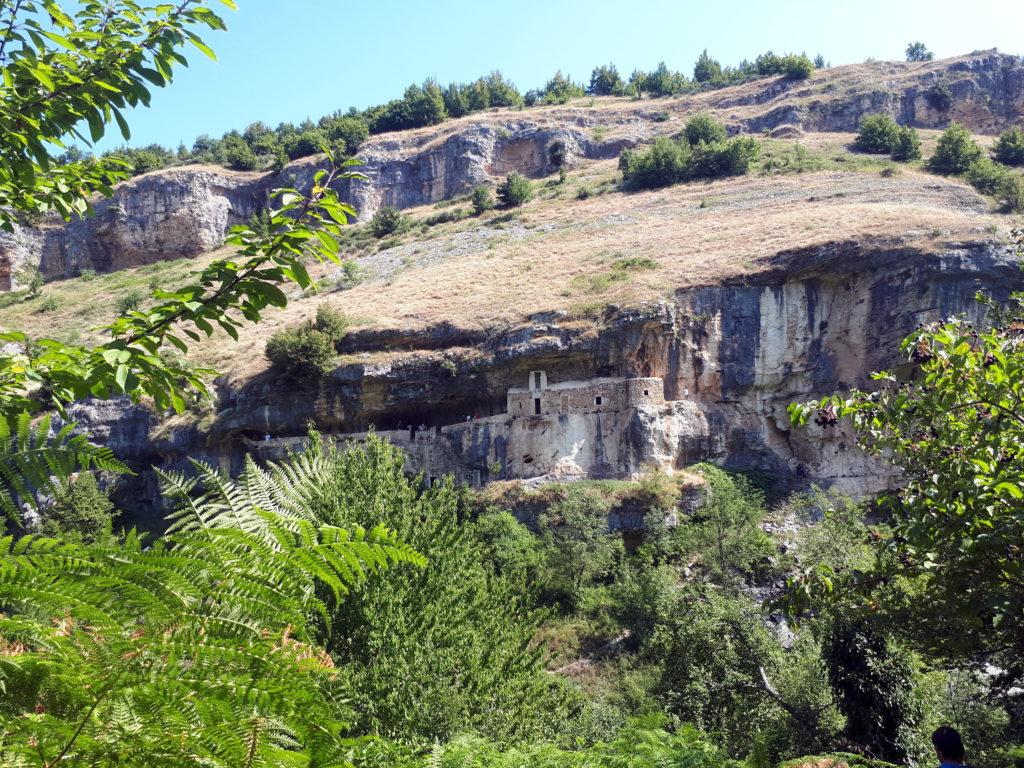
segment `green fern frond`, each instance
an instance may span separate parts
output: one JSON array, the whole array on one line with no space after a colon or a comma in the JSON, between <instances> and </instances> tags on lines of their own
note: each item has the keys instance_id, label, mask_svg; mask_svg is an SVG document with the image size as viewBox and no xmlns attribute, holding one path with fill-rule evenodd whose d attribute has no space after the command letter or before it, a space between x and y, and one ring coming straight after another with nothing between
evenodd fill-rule
<instances>
[{"instance_id":1,"label":"green fern frond","mask_svg":"<svg viewBox=\"0 0 1024 768\"><path fill-rule=\"evenodd\" d=\"M118 460L110 449L90 443L85 435L75 433L75 424L67 424L51 435L51 418L48 414L34 424L26 411L16 416L0 419L0 507L10 520L19 522L22 509L38 511L44 498L53 496L65 486L76 472L96 469L131 475L129 468Z\"/></svg>"}]
</instances>

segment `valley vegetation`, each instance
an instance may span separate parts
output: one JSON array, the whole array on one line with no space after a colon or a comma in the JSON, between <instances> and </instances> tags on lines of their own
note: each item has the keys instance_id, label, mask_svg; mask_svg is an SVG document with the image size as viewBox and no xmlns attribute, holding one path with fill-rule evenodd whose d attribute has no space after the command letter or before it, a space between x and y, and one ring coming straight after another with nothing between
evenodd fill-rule
<instances>
[{"instance_id":1,"label":"valley vegetation","mask_svg":"<svg viewBox=\"0 0 1024 768\"><path fill-rule=\"evenodd\" d=\"M234 339L287 299L286 287L310 287L309 260L339 263L339 238L354 212L332 192L332 181L354 172L339 150L308 192L282 189L260 221L231 230L232 256L214 259L177 289L154 288L146 304L125 305L94 347L7 331L0 366L0 501L9 529L0 544L0 757L10 766L624 766L671 765L713 768L816 764L800 756L832 753L825 765L878 766L924 759L931 726L952 721L968 735L974 765L996 768L1020 757L1020 559L1022 306L991 307L991 325L975 329L959 319L924 327L904 344L912 381L881 373L882 389L793 407L796 423L814 415L824 430L848 416L866 448L887 455L909 478L904 489L880 501L886 516L868 526L864 508L822 491L781 498L767 479L700 464L686 475L526 488L493 484L482 492L407 476L399 450L372 436L363 446L340 447L313 431L304 452L261 468L251 458L236 478L197 462L189 474L161 473L168 528L158 538L122 526L99 481L130 469L59 418L76 399L123 396L177 413L208 393L208 375L183 358L196 341L221 333ZM56 162L45 147L84 129L97 141L112 122L128 137L121 110L168 83L187 46L211 54L196 30L217 30L225 23L204 0L145 7L123 0L68 9L47 0L0 7L3 125L0 149L0 226L49 210L70 218L135 169L113 158ZM625 165L632 178L674 182L744 171L755 146L702 118L690 122L683 138L634 154ZM326 311L275 344L296 378L324 371L324 352L346 332L345 320ZM640 538L609 530L609 515L627 512L644 520ZM530 199L529 181L509 178L499 198L510 208ZM701 83L732 77L704 55L693 75Z\"/></svg>"}]
</instances>

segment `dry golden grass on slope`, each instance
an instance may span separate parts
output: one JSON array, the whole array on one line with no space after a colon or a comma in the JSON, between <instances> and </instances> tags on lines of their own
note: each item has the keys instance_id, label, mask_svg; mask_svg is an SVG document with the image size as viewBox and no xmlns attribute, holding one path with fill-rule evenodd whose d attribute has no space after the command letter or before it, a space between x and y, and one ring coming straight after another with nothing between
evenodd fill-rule
<instances>
[{"instance_id":1,"label":"dry golden grass on slope","mask_svg":"<svg viewBox=\"0 0 1024 768\"><path fill-rule=\"evenodd\" d=\"M294 295L287 310L268 313L265 323L247 330L239 343L221 337L196 346L194 360L244 378L265 368L264 343L275 330L311 317L321 301L331 304L366 326L417 330L443 321L466 328L498 328L516 323L535 312L561 309L583 318L609 304L634 305L667 297L680 287L711 283L765 270L778 252L840 240L884 239L920 248L940 247L943 242L997 237L1010 227L1009 218L989 212L992 204L961 182L927 174L917 168L848 152L849 135L802 136L798 141L764 140L762 163L748 176L635 193L617 192L615 161L592 162L572 172L564 185L551 179L537 183L539 197L515 213L497 212L427 227L423 222L439 208L427 207L405 212L418 226L396 240L397 245L358 259L367 280L348 290L324 290L318 294ZM69 339L113 317L118 297L133 289L148 292L149 284L176 285L187 273L214 258L212 254L200 259L164 262L85 279L59 281L46 285L43 297L0 308L0 326ZM330 278L336 267L312 270L317 278Z\"/></svg>"},{"instance_id":2,"label":"dry golden grass on slope","mask_svg":"<svg viewBox=\"0 0 1024 768\"><path fill-rule=\"evenodd\" d=\"M531 313L559 309L583 316L609 304L634 305L667 297L679 287L711 283L763 270L778 252L840 240L891 239L909 247L938 248L945 242L994 237L1008 228L1007 218L990 213L988 203L963 184L909 171L891 179L862 173L827 172L768 178L747 177L632 194L609 193L583 200L542 200L526 206L520 217L496 231L488 225L502 215L484 217L470 228L462 221L428 241L400 247L416 251L393 273L346 290L304 298L248 334L241 344L221 349L216 363L244 377L261 369L264 340L279 327L310 317L322 301L374 327L416 329L443 322L469 328L494 328L516 323ZM476 231L494 235L467 252L448 251L454 239Z\"/></svg>"}]
</instances>

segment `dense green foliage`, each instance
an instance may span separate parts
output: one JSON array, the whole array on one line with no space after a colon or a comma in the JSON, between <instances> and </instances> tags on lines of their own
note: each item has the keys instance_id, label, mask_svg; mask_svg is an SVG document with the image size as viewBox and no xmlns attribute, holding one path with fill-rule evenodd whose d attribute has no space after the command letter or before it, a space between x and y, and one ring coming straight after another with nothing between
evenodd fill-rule
<instances>
[{"instance_id":1,"label":"dense green foliage","mask_svg":"<svg viewBox=\"0 0 1024 768\"><path fill-rule=\"evenodd\" d=\"M382 529L353 533L272 512L269 506L232 509L232 515L193 515L194 504L179 512L175 533L145 546L135 533L113 543L70 544L34 537L0 539L0 596L6 611L0 618L0 648L5 695L0 706L0 754L7 766L106 765L296 765L337 761L344 753L338 730L350 713L335 695L337 673L314 641L310 618L331 605L366 574L399 560L422 565L425 561Z\"/></svg>"},{"instance_id":2,"label":"dense green foliage","mask_svg":"<svg viewBox=\"0 0 1024 768\"><path fill-rule=\"evenodd\" d=\"M909 43L905 52L907 62L921 62L933 60L934 54L926 48L926 47L921 41Z\"/></svg>"},{"instance_id":3,"label":"dense green foliage","mask_svg":"<svg viewBox=\"0 0 1024 768\"><path fill-rule=\"evenodd\" d=\"M592 72L587 90L587 93L593 96L616 96L625 95L627 91L627 85L614 64L597 66Z\"/></svg>"},{"instance_id":4,"label":"dense green foliage","mask_svg":"<svg viewBox=\"0 0 1024 768\"><path fill-rule=\"evenodd\" d=\"M521 207L533 197L533 186L529 179L523 175L512 171L497 188L496 193L499 204L504 208Z\"/></svg>"},{"instance_id":5,"label":"dense green foliage","mask_svg":"<svg viewBox=\"0 0 1024 768\"><path fill-rule=\"evenodd\" d=\"M485 212L494 208L495 203L494 196L489 188L480 186L474 189L471 196L471 202L474 213L479 216Z\"/></svg>"},{"instance_id":6,"label":"dense green foliage","mask_svg":"<svg viewBox=\"0 0 1024 768\"><path fill-rule=\"evenodd\" d=\"M370 230L375 237L381 238L394 233L400 228L403 222L403 217L400 211L396 208L392 206L384 206L375 212L369 223Z\"/></svg>"},{"instance_id":7,"label":"dense green foliage","mask_svg":"<svg viewBox=\"0 0 1024 768\"><path fill-rule=\"evenodd\" d=\"M562 683L542 670L539 650L532 642L541 616L523 601L519 586L490 568L484 546L463 518L462 492L449 482L429 489L403 473L404 452L374 437L362 447L341 451L325 445L314 450L324 478L310 494L309 509L325 522L345 527L383 523L431 561L427 569L397 568L352 590L331 619L332 638L326 645L345 674L349 695L358 712L357 729L412 744L427 745L471 732L502 742L557 738L569 714L581 705Z\"/></svg>"},{"instance_id":8,"label":"dense green foliage","mask_svg":"<svg viewBox=\"0 0 1024 768\"><path fill-rule=\"evenodd\" d=\"M970 166L982 157L982 150L973 137L968 129L957 123L952 123L941 135L937 144L936 149L929 161L929 168L934 171L946 174L958 174L966 172Z\"/></svg>"},{"instance_id":9,"label":"dense green foliage","mask_svg":"<svg viewBox=\"0 0 1024 768\"><path fill-rule=\"evenodd\" d=\"M971 666L992 663L1000 670L993 681L993 693L1016 712L1009 691L1024 680L1019 660L1024 657L1023 559L1020 554L1024 489L1024 422L1021 418L1024 375L1024 297L1017 296L1006 310L993 307L986 327L976 327L963 316L924 326L905 340L901 349L917 373L912 381L887 371L875 376L880 388L790 408L795 422L803 423L813 411L824 426L849 416L862 447L899 467L905 480L899 489L880 500L889 515L891 531L878 537L877 559L870 571L837 579L828 570L805 573L801 595L832 595L850 610L883 608L893 616L893 625L924 653ZM934 631L937 616L945 630Z\"/></svg>"},{"instance_id":10,"label":"dense green foliage","mask_svg":"<svg viewBox=\"0 0 1024 768\"><path fill-rule=\"evenodd\" d=\"M892 152L900 134L900 127L887 115L871 115L863 119L853 145L857 150L868 153L887 154Z\"/></svg>"},{"instance_id":11,"label":"dense green foliage","mask_svg":"<svg viewBox=\"0 0 1024 768\"><path fill-rule=\"evenodd\" d=\"M708 115L698 114L688 122L680 140L659 136L646 150L626 150L620 155L619 167L623 174L624 187L635 189L656 188L698 179L710 179L745 174L761 149L753 138L742 136L725 141L726 129Z\"/></svg>"},{"instance_id":12,"label":"dense green foliage","mask_svg":"<svg viewBox=\"0 0 1024 768\"><path fill-rule=\"evenodd\" d=\"M703 143L712 144L725 141L728 136L725 126L706 113L701 113L691 118L685 126L683 134L687 142L692 146Z\"/></svg>"},{"instance_id":13,"label":"dense green foliage","mask_svg":"<svg viewBox=\"0 0 1024 768\"><path fill-rule=\"evenodd\" d=\"M315 318L295 328L288 328L275 332L267 342L265 352L274 372L295 382L315 381L332 370L336 353L336 345L344 337L348 324L345 317L325 304L320 304Z\"/></svg>"},{"instance_id":14,"label":"dense green foliage","mask_svg":"<svg viewBox=\"0 0 1024 768\"><path fill-rule=\"evenodd\" d=\"M891 157L894 161L903 162L907 162L920 159L922 155L920 138L916 129L909 126L904 126L899 128L898 134L892 144L891 151Z\"/></svg>"},{"instance_id":15,"label":"dense green foliage","mask_svg":"<svg viewBox=\"0 0 1024 768\"><path fill-rule=\"evenodd\" d=\"M1024 130L1018 127L1012 127L1000 133L991 151L993 158L1003 164L1016 166L1024 165Z\"/></svg>"},{"instance_id":16,"label":"dense green foliage","mask_svg":"<svg viewBox=\"0 0 1024 768\"><path fill-rule=\"evenodd\" d=\"M115 509L109 498L100 488L94 473L86 471L80 474L55 493L52 503L43 510L42 519L37 532L45 537L88 543L102 541L112 535Z\"/></svg>"}]
</instances>

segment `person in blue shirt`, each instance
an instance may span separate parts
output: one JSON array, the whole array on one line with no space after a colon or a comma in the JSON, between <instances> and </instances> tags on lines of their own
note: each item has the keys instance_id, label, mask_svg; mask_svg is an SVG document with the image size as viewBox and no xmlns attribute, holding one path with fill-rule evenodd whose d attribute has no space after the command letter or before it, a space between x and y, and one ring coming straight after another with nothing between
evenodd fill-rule
<instances>
[{"instance_id":1,"label":"person in blue shirt","mask_svg":"<svg viewBox=\"0 0 1024 768\"><path fill-rule=\"evenodd\" d=\"M949 726L941 726L932 733L932 742L940 763L940 768L957 768L965 766L964 759L965 751L961 736L955 729Z\"/></svg>"}]
</instances>

